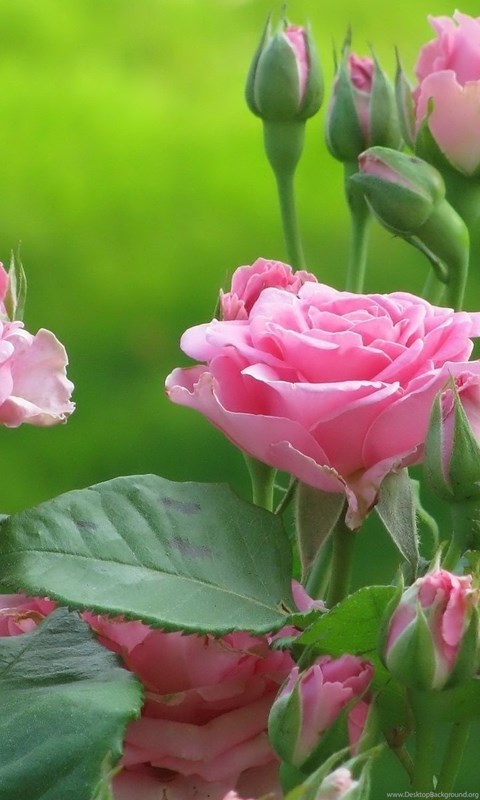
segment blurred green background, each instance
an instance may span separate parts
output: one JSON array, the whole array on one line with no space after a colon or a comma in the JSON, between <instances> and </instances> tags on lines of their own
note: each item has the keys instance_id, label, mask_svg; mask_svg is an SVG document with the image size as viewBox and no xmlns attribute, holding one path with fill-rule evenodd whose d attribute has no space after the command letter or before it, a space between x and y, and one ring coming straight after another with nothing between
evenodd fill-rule
<instances>
[{"instance_id":1,"label":"blurred green background","mask_svg":"<svg viewBox=\"0 0 480 800\"><path fill-rule=\"evenodd\" d=\"M25 324L32 333L42 326L52 329L68 349L77 410L67 425L48 430L26 427L0 431L4 466L0 509L8 513L65 491L127 473L155 472L173 479L228 480L244 491L247 484L241 458L217 431L193 412L169 404L163 393L164 376L176 366L188 363L177 345L184 328L212 317L218 288L238 265L250 263L258 256L285 258L272 177L262 151L261 122L248 112L243 99L244 79L266 17L273 5L271 0L53 0L0 0L0 110L1 126L0 257L6 263L19 242L30 282ZM451 3L420 0L403 3L400 11L380 0L370 2L291 0L288 11L292 22L310 20L317 40L329 95L332 79L332 42L339 46L350 22L353 28L353 47L363 55L371 42L383 64L393 74L395 46L399 46L406 69L411 73L419 46L433 35L425 16L452 13ZM327 154L323 138L323 111L307 124L306 150L298 172L298 199L309 266L323 280L342 288L348 239L341 166ZM375 226L367 290L421 289L426 265L419 255ZM468 307L480 307L480 283L471 279ZM479 5L469 1L462 9L473 14Z\"/></svg>"},{"instance_id":2,"label":"blurred green background","mask_svg":"<svg viewBox=\"0 0 480 800\"><path fill-rule=\"evenodd\" d=\"M163 378L176 366L189 363L177 345L184 328L211 318L219 285L226 286L233 269L258 257L285 258L272 176L262 152L261 123L247 111L243 98L245 75L273 0L36 0L0 0L0 109L1 127L0 256L5 263L19 243L30 283L25 324L32 333L42 326L52 329L68 349L77 410L67 425L48 430L29 427L0 431L4 467L0 511L9 513L73 488L89 485L121 474L153 472L175 480L229 481L244 495L249 486L241 457L200 415L169 404L163 393ZM411 76L419 47L433 35L425 17L453 13L454 5L438 0L406 0L400 6L375 0L369 2L290 0L287 14L294 23L310 20L319 49L329 96L333 74L332 43L340 47L349 23L353 29L353 49L365 55L371 43L384 67L393 75L396 45ZM347 217L342 191L342 169L326 152L323 136L324 110L307 125L306 149L298 173L298 201L309 268L322 280L342 289L348 244ZM423 258L375 225L367 291L420 290L427 270ZM385 564L393 563L391 546L372 523L362 535L357 581L385 580ZM379 780L386 790L408 788L393 762ZM469 281L467 308L480 308L480 282L474 274ZM473 751L462 788L471 790L480 784ZM470 0L461 9L475 16L479 6Z\"/></svg>"}]
</instances>

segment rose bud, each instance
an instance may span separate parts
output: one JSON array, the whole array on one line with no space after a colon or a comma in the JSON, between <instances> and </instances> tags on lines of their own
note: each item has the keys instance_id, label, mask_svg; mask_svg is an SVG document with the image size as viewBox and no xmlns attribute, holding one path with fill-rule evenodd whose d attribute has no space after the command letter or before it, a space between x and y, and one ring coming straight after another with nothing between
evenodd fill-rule
<instances>
[{"instance_id":1,"label":"rose bud","mask_svg":"<svg viewBox=\"0 0 480 800\"><path fill-rule=\"evenodd\" d=\"M269 732L271 743L282 760L295 767L301 767L312 757L317 755L327 732L337 721L345 726L344 738L354 750L362 731L358 726L360 715L365 721L367 714L353 714L359 704L369 705L369 699L362 699L373 678L374 668L369 662L348 654L335 659L329 656L321 656L307 669L300 673L298 667L294 667L272 706L269 719Z\"/></svg>"},{"instance_id":2,"label":"rose bud","mask_svg":"<svg viewBox=\"0 0 480 800\"><path fill-rule=\"evenodd\" d=\"M415 234L430 218L445 197L445 186L442 176L435 168L418 158L385 147L373 147L360 154L358 161L360 173L350 178L355 184L360 185L374 213L386 228L397 234Z\"/></svg>"},{"instance_id":3,"label":"rose bud","mask_svg":"<svg viewBox=\"0 0 480 800\"><path fill-rule=\"evenodd\" d=\"M480 142L478 121L480 112L480 20L456 11L452 19L447 17L428 17L429 21L438 37L424 45L420 52L415 69L418 82L413 94L416 122L416 150L424 157L440 166L449 165L466 176L477 175L480 165Z\"/></svg>"},{"instance_id":4,"label":"rose bud","mask_svg":"<svg viewBox=\"0 0 480 800\"><path fill-rule=\"evenodd\" d=\"M446 387L439 392L434 402L425 447L424 467L429 485L433 492L442 499L451 502L480 501L480 448L478 442L480 435L480 419L477 411L480 406L480 388L478 382L473 380L457 380L458 386L452 378Z\"/></svg>"},{"instance_id":5,"label":"rose bud","mask_svg":"<svg viewBox=\"0 0 480 800\"><path fill-rule=\"evenodd\" d=\"M313 115L319 110L323 97L323 80L314 44L308 29L290 24L283 18L275 33L271 33L271 25L269 20L252 63L247 80L246 89L246 100L251 111L264 120L279 122L298 120L305 120Z\"/></svg>"},{"instance_id":6,"label":"rose bud","mask_svg":"<svg viewBox=\"0 0 480 800\"><path fill-rule=\"evenodd\" d=\"M393 89L376 58L362 57L350 52L350 39L348 35L343 48L341 63L338 68L328 112L326 126L326 139L328 148L334 157L343 162L355 162L359 154L369 146L380 145L396 148L400 146L401 139Z\"/></svg>"},{"instance_id":7,"label":"rose bud","mask_svg":"<svg viewBox=\"0 0 480 800\"><path fill-rule=\"evenodd\" d=\"M350 178L351 182L362 189L373 213L388 230L400 235L423 252L428 258L438 277L447 287L446 304L456 308L462 307L468 269L469 233L464 221L445 198L445 186L439 171L417 157L386 148L374 147L361 154L359 158L360 172Z\"/></svg>"},{"instance_id":8,"label":"rose bud","mask_svg":"<svg viewBox=\"0 0 480 800\"><path fill-rule=\"evenodd\" d=\"M383 657L385 664L394 677L411 688L422 690L439 690L452 687L471 678L477 671L480 659L479 641L478 589L473 589L471 576L457 576L443 569L435 569L418 580L403 592L393 612L389 609Z\"/></svg>"},{"instance_id":9,"label":"rose bud","mask_svg":"<svg viewBox=\"0 0 480 800\"><path fill-rule=\"evenodd\" d=\"M319 786L315 795L315 800L359 800L364 794L360 781L354 779L349 769L345 767L339 767L324 778Z\"/></svg>"}]
</instances>

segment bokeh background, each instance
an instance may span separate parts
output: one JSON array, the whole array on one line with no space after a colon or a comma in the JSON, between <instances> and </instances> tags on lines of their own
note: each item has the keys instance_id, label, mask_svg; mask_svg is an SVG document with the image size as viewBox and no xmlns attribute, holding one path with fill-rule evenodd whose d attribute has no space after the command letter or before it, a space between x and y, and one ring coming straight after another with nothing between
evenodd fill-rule
<instances>
[{"instance_id":1,"label":"bokeh background","mask_svg":"<svg viewBox=\"0 0 480 800\"><path fill-rule=\"evenodd\" d=\"M272 176L262 152L261 123L249 113L243 99L245 75L273 0L36 0L0 0L0 182L0 256L5 263L19 244L30 282L25 323L32 333L42 326L52 329L68 348L77 410L67 425L52 429L0 430L2 463L0 511L9 513L73 488L85 486L123 474L153 472L175 480L229 481L242 495L249 491L242 458L209 424L193 412L170 405L162 392L165 374L189 361L179 352L178 340L185 327L211 319L219 286L226 286L233 269L258 257L285 258ZM454 5L438 0L405 0L401 5L375 0L360 4L351 0L289 0L288 16L296 23L311 21L330 94L333 70L332 45L340 46L349 23L353 28L353 49L365 55L371 43L384 67L393 75L396 45L411 76L419 47L433 36L426 15L452 14ZM324 110L308 123L305 153L298 171L298 201L309 268L322 280L342 288L348 243L347 214L343 199L341 167L326 152L323 135ZM366 288L370 291L420 290L427 270L422 257L375 226ZM393 561L392 547L372 522L361 538L356 581L384 580L385 565ZM388 762L378 779L386 791L408 789L394 763ZM477 789L480 782L473 749L461 790ZM471 275L466 307L480 309L480 280ZM479 3L465 0L462 11L476 15Z\"/></svg>"}]
</instances>

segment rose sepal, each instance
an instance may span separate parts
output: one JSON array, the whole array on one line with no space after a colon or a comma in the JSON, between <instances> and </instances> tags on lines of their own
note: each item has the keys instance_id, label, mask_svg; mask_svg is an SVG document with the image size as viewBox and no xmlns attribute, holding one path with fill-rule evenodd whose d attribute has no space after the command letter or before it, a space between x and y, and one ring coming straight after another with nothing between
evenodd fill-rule
<instances>
[{"instance_id":1,"label":"rose sepal","mask_svg":"<svg viewBox=\"0 0 480 800\"><path fill-rule=\"evenodd\" d=\"M402 139L396 104L394 89L385 72L382 68L373 50L372 55L375 67L373 75L372 93L371 93L369 125L370 129L368 143L377 146L382 146L398 150L402 144Z\"/></svg>"},{"instance_id":2,"label":"rose sepal","mask_svg":"<svg viewBox=\"0 0 480 800\"><path fill-rule=\"evenodd\" d=\"M440 498L450 503L480 500L480 448L462 404L458 390L453 379L450 379L446 387L437 394L433 404L425 445L424 467L427 481L432 491ZM443 401L448 399L447 392L451 393L453 404L451 415L453 419L450 450L446 452L447 447Z\"/></svg>"},{"instance_id":3,"label":"rose sepal","mask_svg":"<svg viewBox=\"0 0 480 800\"><path fill-rule=\"evenodd\" d=\"M399 54L397 49L396 54L397 67L395 81L395 95L400 129L404 140L409 147L414 148L415 134L415 107L412 95L412 87L406 76L401 63Z\"/></svg>"},{"instance_id":4,"label":"rose sepal","mask_svg":"<svg viewBox=\"0 0 480 800\"><path fill-rule=\"evenodd\" d=\"M342 50L342 56L337 71L334 88L334 92L327 115L325 135L327 146L332 156L341 162L350 163L354 162L358 156L367 145L366 139L361 127L355 104L354 95L355 90L351 82L348 67L348 58L350 50L351 36L349 31L346 37Z\"/></svg>"},{"instance_id":5,"label":"rose sepal","mask_svg":"<svg viewBox=\"0 0 480 800\"><path fill-rule=\"evenodd\" d=\"M425 613L417 601L416 608L416 615L414 619L402 633L384 656L384 663L388 670L395 678L408 687L418 690L425 691L437 688L434 684L436 663L434 647Z\"/></svg>"},{"instance_id":6,"label":"rose sepal","mask_svg":"<svg viewBox=\"0 0 480 800\"><path fill-rule=\"evenodd\" d=\"M313 37L310 24L307 23L305 27L305 39L309 69L305 91L299 111L300 118L305 120L315 115L319 110L322 104L324 95L324 85L323 76L318 54Z\"/></svg>"}]
</instances>

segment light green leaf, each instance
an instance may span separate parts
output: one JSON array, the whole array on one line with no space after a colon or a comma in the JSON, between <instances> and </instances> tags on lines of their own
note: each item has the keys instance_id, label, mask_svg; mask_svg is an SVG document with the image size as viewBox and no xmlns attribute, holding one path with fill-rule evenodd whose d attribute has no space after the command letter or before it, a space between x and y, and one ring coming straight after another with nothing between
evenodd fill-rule
<instances>
[{"instance_id":1,"label":"light green leaf","mask_svg":"<svg viewBox=\"0 0 480 800\"><path fill-rule=\"evenodd\" d=\"M261 633L280 628L294 606L291 594L291 549L280 518L238 498L227 486L192 483L176 483L151 475L119 478L81 490L74 491L8 518L2 524L0 543L0 586L9 591L21 590L34 595L48 596L67 606L143 620L153 626L190 631L221 633L239 629Z\"/></svg>"}]
</instances>

